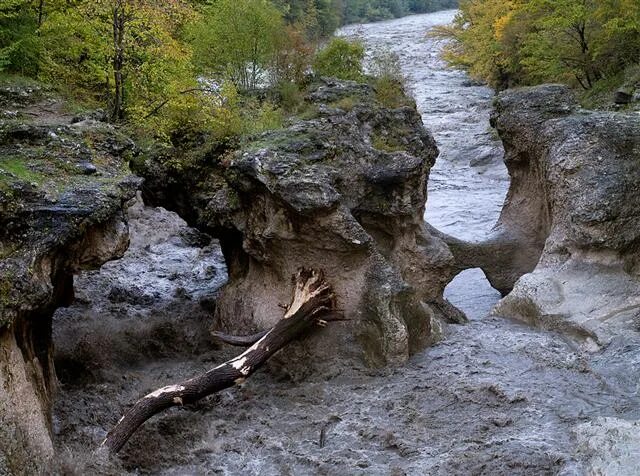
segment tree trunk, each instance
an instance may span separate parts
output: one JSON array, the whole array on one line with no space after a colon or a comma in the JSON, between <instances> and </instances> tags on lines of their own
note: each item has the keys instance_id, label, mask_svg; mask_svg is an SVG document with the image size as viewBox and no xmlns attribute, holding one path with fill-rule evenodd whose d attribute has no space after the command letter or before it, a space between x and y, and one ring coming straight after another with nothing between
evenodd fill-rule
<instances>
[{"instance_id":1,"label":"tree trunk","mask_svg":"<svg viewBox=\"0 0 640 476\"><path fill-rule=\"evenodd\" d=\"M112 114L112 120L119 121L124 118L124 79L123 75L124 59L124 42L125 26L126 22L125 17L125 6L123 0L118 0L113 7L113 16L112 20L113 32L113 42L114 52L112 60L114 79L114 100Z\"/></svg>"},{"instance_id":2,"label":"tree trunk","mask_svg":"<svg viewBox=\"0 0 640 476\"><path fill-rule=\"evenodd\" d=\"M147 420L154 415L172 406L190 404L221 390L243 382L269 359L273 355L308 329L314 324L324 325L325 321L321 319L331 313L334 308L334 296L331 288L326 282L321 272L302 269L294 278L295 285L292 300L282 318L276 325L242 354L200 375L175 385L166 386L155 391L138 400L125 414L107 436L101 445L113 453L117 453L136 430Z\"/></svg>"}]
</instances>

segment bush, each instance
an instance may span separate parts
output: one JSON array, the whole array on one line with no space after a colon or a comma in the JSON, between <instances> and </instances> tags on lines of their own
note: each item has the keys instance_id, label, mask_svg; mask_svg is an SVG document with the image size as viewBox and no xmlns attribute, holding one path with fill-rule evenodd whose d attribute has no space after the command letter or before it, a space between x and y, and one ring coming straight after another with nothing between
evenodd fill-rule
<instances>
[{"instance_id":1,"label":"bush","mask_svg":"<svg viewBox=\"0 0 640 476\"><path fill-rule=\"evenodd\" d=\"M284 121L282 110L272 103L267 101L257 108L257 109L251 116L255 116L255 120L252 123L249 116L248 120L251 125L246 133L259 133L282 128Z\"/></svg>"},{"instance_id":2,"label":"bush","mask_svg":"<svg viewBox=\"0 0 640 476\"><path fill-rule=\"evenodd\" d=\"M338 79L347 80L362 81L364 77L363 70L363 63L365 52L364 45L359 41L354 41L341 38L333 38L327 46L317 53L313 66L317 75L333 77Z\"/></svg>"},{"instance_id":3,"label":"bush","mask_svg":"<svg viewBox=\"0 0 640 476\"><path fill-rule=\"evenodd\" d=\"M279 102L282 107L286 112L293 113L297 112L303 102L303 95L297 83L285 81L280 83L277 88L277 91Z\"/></svg>"},{"instance_id":4,"label":"bush","mask_svg":"<svg viewBox=\"0 0 640 476\"><path fill-rule=\"evenodd\" d=\"M409 105L410 101L406 95L404 85L405 79L401 69L398 55L392 51L386 50L382 50L376 52L371 59L369 68L374 78L373 83L377 100L386 107L393 108Z\"/></svg>"},{"instance_id":5,"label":"bush","mask_svg":"<svg viewBox=\"0 0 640 476\"><path fill-rule=\"evenodd\" d=\"M303 32L292 26L288 26L281 37L274 56L270 71L271 80L271 84L276 84L284 82L293 82L299 84L303 83L310 68L313 55L313 48L306 42Z\"/></svg>"}]
</instances>

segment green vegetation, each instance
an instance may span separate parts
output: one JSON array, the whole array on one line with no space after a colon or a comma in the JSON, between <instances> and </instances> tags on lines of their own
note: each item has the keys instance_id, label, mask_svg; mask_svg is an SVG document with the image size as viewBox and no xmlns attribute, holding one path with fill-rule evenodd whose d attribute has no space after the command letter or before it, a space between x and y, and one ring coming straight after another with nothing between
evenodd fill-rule
<instances>
[{"instance_id":1,"label":"green vegetation","mask_svg":"<svg viewBox=\"0 0 640 476\"><path fill-rule=\"evenodd\" d=\"M284 23L281 12L273 4L264 1L246 0L219 0L204 8L200 19L191 31L196 61L200 71L215 77L227 77L238 87L245 90L256 89L260 84L260 79L269 68L280 42L284 41L282 34Z\"/></svg>"},{"instance_id":2,"label":"green vegetation","mask_svg":"<svg viewBox=\"0 0 640 476\"><path fill-rule=\"evenodd\" d=\"M459 0L308 0L275 0L285 13L285 17L291 23L297 23L306 25L308 31L315 37L329 36L341 24L361 23L396 18L410 14L426 13L446 9L457 8Z\"/></svg>"},{"instance_id":3,"label":"green vegetation","mask_svg":"<svg viewBox=\"0 0 640 476\"><path fill-rule=\"evenodd\" d=\"M548 82L564 82L586 90L599 87L598 83L605 81L611 87L625 70L640 63L640 2L632 0L461 0L460 12L452 26L438 29L435 35L453 40L447 48L446 57L452 64L465 68L474 76L487 81L498 89L515 85Z\"/></svg>"},{"instance_id":4,"label":"green vegetation","mask_svg":"<svg viewBox=\"0 0 640 476\"><path fill-rule=\"evenodd\" d=\"M453 0L172 0L164 2L153 0L1 0L0 5L0 73L7 78L20 76L52 87L81 108L103 108L111 121L126 125L134 134L173 144L207 131L218 142L232 141L240 136L280 127L286 115L307 113L301 97L310 72L363 82L364 45L337 38L319 49L339 26L348 22L374 20L456 6ZM375 86L381 102L392 105L400 101L401 86L396 79L384 72ZM267 87L277 94L255 94Z\"/></svg>"},{"instance_id":5,"label":"green vegetation","mask_svg":"<svg viewBox=\"0 0 640 476\"><path fill-rule=\"evenodd\" d=\"M0 162L0 174L1 176L3 171L11 174L20 180L31 183L40 183L43 179L43 174L34 171L19 157L4 157Z\"/></svg>"},{"instance_id":6,"label":"green vegetation","mask_svg":"<svg viewBox=\"0 0 640 476\"><path fill-rule=\"evenodd\" d=\"M412 105L411 101L405 92L404 85L405 79L401 70L398 54L386 50L375 52L371 60L370 68L373 79L373 84L376 94L376 98L380 103L389 108L396 108L408 105Z\"/></svg>"},{"instance_id":7,"label":"green vegetation","mask_svg":"<svg viewBox=\"0 0 640 476\"><path fill-rule=\"evenodd\" d=\"M391 153L397 152L405 150L405 147L400 144L392 138L387 136L383 136L379 134L374 133L372 136L372 144L375 149L379 150L384 152Z\"/></svg>"},{"instance_id":8,"label":"green vegetation","mask_svg":"<svg viewBox=\"0 0 640 476\"><path fill-rule=\"evenodd\" d=\"M364 78L363 67L363 63L365 52L364 46L361 42L348 40L343 38L333 38L325 48L318 52L313 64L315 72L319 75L333 77L344 80L360 81Z\"/></svg>"}]
</instances>

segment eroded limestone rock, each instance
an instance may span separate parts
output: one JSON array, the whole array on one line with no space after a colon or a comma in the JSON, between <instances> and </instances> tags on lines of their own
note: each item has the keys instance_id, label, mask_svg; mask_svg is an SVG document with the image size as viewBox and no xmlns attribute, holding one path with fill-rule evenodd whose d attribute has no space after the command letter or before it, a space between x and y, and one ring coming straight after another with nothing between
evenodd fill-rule
<instances>
[{"instance_id":1,"label":"eroded limestone rock","mask_svg":"<svg viewBox=\"0 0 640 476\"><path fill-rule=\"evenodd\" d=\"M638 331L640 323L640 116L630 113L580 111L567 87L550 85L505 92L499 96L493 120L504 142L507 166L513 181L492 243L495 260L481 264L491 282L499 289L507 290L521 274L511 293L496 306L495 313L515 317L543 327L560 329L579 337L593 349L599 344L606 344L614 335ZM463 245L471 254L482 255L483 249Z\"/></svg>"},{"instance_id":2,"label":"eroded limestone rock","mask_svg":"<svg viewBox=\"0 0 640 476\"><path fill-rule=\"evenodd\" d=\"M300 266L322 268L338 295L338 305L349 322L327 326L321 336L287 352L293 368L297 352L310 353L314 358L299 359L308 368L310 362L328 361L333 365L347 357L364 358L374 364L405 362L410 354L438 338L442 320L461 320L463 315L442 298L443 290L453 274L453 258L446 245L427 231L423 220L428 174L438 152L432 136L424 129L416 107L384 108L377 102L371 86L346 82L320 81L308 90L307 103L318 112L310 119L294 120L288 127L259 136L236 152L223 154L204 148L198 153L170 150L151 158L137 167L146 180L147 200L174 210L195 226L219 238L229 270L229 280L217 300L216 326L232 333L247 333L272 326L282 316L280 305L289 301L290 278Z\"/></svg>"},{"instance_id":3,"label":"eroded limestone rock","mask_svg":"<svg viewBox=\"0 0 640 476\"><path fill-rule=\"evenodd\" d=\"M9 119L0 121L0 474L48 474L53 460L53 446L51 440L51 401L56 382L52 359L51 318L55 308L69 303L73 296L73 274L81 269L93 268L122 255L128 244L128 230L124 213L125 203L134 196L139 180L129 175L122 153L130 144L108 125L102 123L81 131L70 126L63 115L55 117L56 123L49 123L44 110L56 105L47 103L42 111L34 101L24 100L29 112L20 109ZM98 176L87 177L75 164L87 162L87 156L99 163Z\"/></svg>"}]
</instances>

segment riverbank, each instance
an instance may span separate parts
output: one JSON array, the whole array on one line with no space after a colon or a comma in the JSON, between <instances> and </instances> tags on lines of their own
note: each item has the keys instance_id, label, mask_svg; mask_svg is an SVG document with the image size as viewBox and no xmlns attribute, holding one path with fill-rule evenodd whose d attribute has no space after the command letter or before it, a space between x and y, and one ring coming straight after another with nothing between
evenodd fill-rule
<instances>
[{"instance_id":1,"label":"riverbank","mask_svg":"<svg viewBox=\"0 0 640 476\"><path fill-rule=\"evenodd\" d=\"M144 391L194 375L229 357L235 351L210 344L204 322L211 317L211 298L224 276L217 244L175 236L200 236L165 210L143 210L133 219L133 246L125 258L94 274L77 279L79 294L86 297L57 315L62 333L69 322L67 343L74 344L72 321L93 316L121 325L122 332L105 331L114 342L102 347L91 346L94 339L89 332L83 345L94 367L74 369L74 360L60 360L62 392L56 404L55 430L60 451L68 455L66 468L79 474L195 474L407 474L491 474L502 475L555 474L585 474L602 462L622 461L598 452L591 441L613 426L621 429L623 446L634 442L629 421L640 417L636 388L640 342L616 342L598 355L586 354L560 334L537 330L508 319L486 316L499 297L478 271L465 272L447 288L448 297L468 313L471 323L450 326L444 341L413 356L405 367L384 370L344 369L332 375L290 375L272 366L248 380L241 388L222 392L197 405L176 409L154 418L132 438L119 459L103 462L92 460L91 453L106 431L105 425ZM431 175L426 220L458 238L477 239L489 232L498 215L508 183L501 159L502 149L488 125L493 91L470 82L462 72L450 70L439 61L440 45L422 36L429 27L448 22L453 12L443 12L358 27L370 48L385 44L397 49L427 129L432 129L442 153ZM136 360L105 357L114 349L124 356L138 348L144 351ZM184 263L209 262L202 276ZM127 294L133 275L142 289ZM169 236L157 236L158 225L172 230ZM174 322L176 315L196 317ZM157 325L138 325L137 318ZM158 297L147 290L163 289Z\"/></svg>"}]
</instances>

